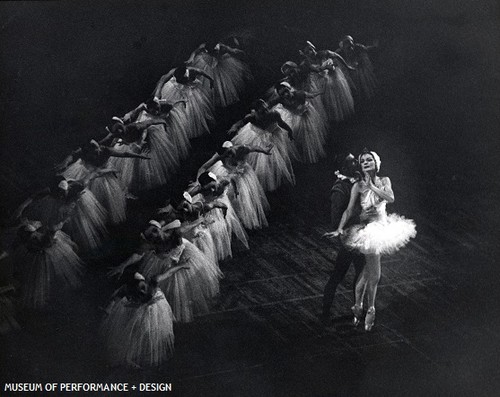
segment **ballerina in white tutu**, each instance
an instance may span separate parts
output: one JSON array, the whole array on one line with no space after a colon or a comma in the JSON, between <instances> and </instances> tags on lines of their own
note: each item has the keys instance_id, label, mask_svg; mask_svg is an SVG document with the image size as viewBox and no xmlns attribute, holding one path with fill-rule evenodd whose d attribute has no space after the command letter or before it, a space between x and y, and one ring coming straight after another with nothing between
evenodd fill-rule
<instances>
[{"instance_id":1,"label":"ballerina in white tutu","mask_svg":"<svg viewBox=\"0 0 500 397\"><path fill-rule=\"evenodd\" d=\"M354 113L354 101L350 86L342 68L352 69L340 55L335 52L328 50L317 51L314 45L308 41L305 49L299 53L305 57L301 65L311 71L310 75L318 88L326 90L322 98L326 114L329 120L336 121L340 121L344 120Z\"/></svg>"},{"instance_id":2,"label":"ballerina in white tutu","mask_svg":"<svg viewBox=\"0 0 500 397\"><path fill-rule=\"evenodd\" d=\"M223 277L217 265L193 244L183 237L184 232L180 221L176 220L166 225L152 219L150 225L142 235L145 243L139 252L134 254L126 261L109 273L110 276L122 274L126 268L134 264L145 277L159 276L159 285L171 305L175 321L184 322L189 322L193 320L195 315L202 315L208 313L211 302L219 292L219 278Z\"/></svg>"},{"instance_id":3,"label":"ballerina in white tutu","mask_svg":"<svg viewBox=\"0 0 500 397\"><path fill-rule=\"evenodd\" d=\"M106 170L106 166L110 157L133 158L149 160L150 158L142 154L133 152L124 148L120 150L99 144L99 143L92 139L89 143L74 151L57 167L64 178L76 180L85 178L91 174L100 171ZM95 178L90 181L88 187L89 189L108 212L111 222L115 224L125 221L126 217L126 198L127 193L121 185L117 176L118 172L107 172L100 178Z\"/></svg>"},{"instance_id":4,"label":"ballerina in white tutu","mask_svg":"<svg viewBox=\"0 0 500 397\"><path fill-rule=\"evenodd\" d=\"M214 47L205 43L201 44L191 55L186 64L203 70L214 78L214 87L213 91L215 106L224 108L238 102L245 90L246 86L253 78L249 67L241 58L245 55L244 51L227 45L219 41Z\"/></svg>"},{"instance_id":5,"label":"ballerina in white tutu","mask_svg":"<svg viewBox=\"0 0 500 397\"><path fill-rule=\"evenodd\" d=\"M193 202L199 202L208 203L219 202L225 205L227 209L215 208L205 214L206 223L212 234L216 247L217 257L220 261L232 256L232 234L243 244L246 249L249 249L248 241L248 237L238 216L237 215L229 198L228 192L231 181L227 179L219 179L213 172L204 172L198 176L198 183L190 187L188 191L193 198Z\"/></svg>"},{"instance_id":6,"label":"ballerina in white tutu","mask_svg":"<svg viewBox=\"0 0 500 397\"><path fill-rule=\"evenodd\" d=\"M100 331L104 340L108 361L113 365L120 365L134 368L151 367L157 367L172 357L174 350L173 312L163 292L158 288L158 284L173 273L151 278L148 282L140 273L135 273L129 282L113 293L112 301L106 309L106 316L101 324Z\"/></svg>"},{"instance_id":7,"label":"ballerina in white tutu","mask_svg":"<svg viewBox=\"0 0 500 397\"><path fill-rule=\"evenodd\" d=\"M214 122L214 117L213 113L214 109L213 100L204 86L202 80L205 79L209 82L210 89L213 89L214 81L210 75L202 70L194 67L183 65L172 69L166 74L160 78L154 92L154 101L165 100L171 102L182 100L187 101L185 108L179 111L184 112L184 118L187 122L186 129L189 139L198 137L206 133L210 133L210 124Z\"/></svg>"},{"instance_id":8,"label":"ballerina in white tutu","mask_svg":"<svg viewBox=\"0 0 500 397\"><path fill-rule=\"evenodd\" d=\"M208 170L213 173L220 179L231 179L234 188L229 193L230 200L238 216L245 228L252 230L268 226L266 214L269 210L269 204L265 193L252 166L248 162L248 156L252 153L260 153L268 156L272 154L269 145L267 149L260 147L256 147L244 145L235 145L230 141L225 141L222 146L222 154L216 153L197 171L199 175Z\"/></svg>"},{"instance_id":9,"label":"ballerina in white tutu","mask_svg":"<svg viewBox=\"0 0 500 397\"><path fill-rule=\"evenodd\" d=\"M121 158L113 157L109 159L108 166L119 171L119 177L123 187L131 191L149 190L166 184L178 167L179 161L179 153L173 141L173 137L167 135L166 130L168 123L166 119L155 114L149 105L143 104L126 115L111 127L110 134L99 143L114 142L115 151L128 151L149 156L148 162L137 158ZM183 146L185 151L187 156L187 147Z\"/></svg>"},{"instance_id":10,"label":"ballerina in white tutu","mask_svg":"<svg viewBox=\"0 0 500 397\"><path fill-rule=\"evenodd\" d=\"M339 48L335 51L340 54L354 69L349 71L350 75L352 78L357 92L365 99L369 99L373 97L378 84L374 71L373 65L368 54L370 50L378 47L378 41L375 41L373 45L369 46L366 46L359 43L355 43L353 37L348 35L343 37L339 44Z\"/></svg>"},{"instance_id":11,"label":"ballerina in white tutu","mask_svg":"<svg viewBox=\"0 0 500 397\"><path fill-rule=\"evenodd\" d=\"M294 89L288 82L280 82L275 88L278 95L276 99L270 103L276 105L272 108L279 113L283 119L291 126L296 144L299 152L298 156L301 161L307 163L314 163L326 156L325 146L327 131L327 126L324 119L310 103L311 99L315 98L324 93L324 91L311 93Z\"/></svg>"},{"instance_id":12,"label":"ballerina in white tutu","mask_svg":"<svg viewBox=\"0 0 500 397\"><path fill-rule=\"evenodd\" d=\"M65 221L53 226L45 227L38 221L30 221L25 219L19 228L18 239L14 244L13 254L16 271L19 275L22 286L20 302L25 307L32 309L41 309L46 308L48 303L57 298L57 291L65 289L77 289L81 284L81 277L83 273L83 264L76 252L76 244L61 229Z\"/></svg>"},{"instance_id":13,"label":"ballerina in white tutu","mask_svg":"<svg viewBox=\"0 0 500 397\"><path fill-rule=\"evenodd\" d=\"M94 250L100 247L107 234L106 222L109 214L87 187L94 179L103 177L110 172L114 174L115 170L105 169L88 174L84 179L76 180L66 180L61 177L54 179L50 186L36 193L27 199L17 210L18 215L24 210L26 218L40 221L45 225L55 225L65 220L71 214L64 225L64 229L82 250Z\"/></svg>"},{"instance_id":14,"label":"ballerina in white tutu","mask_svg":"<svg viewBox=\"0 0 500 397\"><path fill-rule=\"evenodd\" d=\"M292 185L295 185L295 177L292 164L292 158L294 157L295 147L291 141L293 138L293 132L291 128L282 118L278 112L269 109L268 104L260 98L256 103L251 113L246 115L243 119L233 125L227 133L232 134L237 131L237 133L232 140L233 144L267 148L274 146L276 148L270 156L262 156L257 153L249 154L247 161L254 169L261 184L265 191L273 191L279 188L283 183L287 182Z\"/></svg>"},{"instance_id":15,"label":"ballerina in white tutu","mask_svg":"<svg viewBox=\"0 0 500 397\"><path fill-rule=\"evenodd\" d=\"M411 238L416 237L416 227L413 221L395 214L386 214L386 204L394 202L394 194L392 190L391 182L388 177L380 177L376 174L380 171L381 160L375 152L366 150L358 157L364 176L363 180L355 183L352 188L349 204L336 231L324 235L328 237L336 237L342 235L344 245L349 248L357 250L366 256L366 264L357 281L355 292L355 304L352 309L354 314L354 325L358 324L363 313L363 303L365 291L367 295L368 309L365 320L365 328L368 332L373 326L375 319L375 301L378 283L380 279L381 272L380 255L393 253L407 244ZM359 198L362 210L360 216L361 224L354 225L344 231L344 226L352 215L356 203Z\"/></svg>"}]
</instances>

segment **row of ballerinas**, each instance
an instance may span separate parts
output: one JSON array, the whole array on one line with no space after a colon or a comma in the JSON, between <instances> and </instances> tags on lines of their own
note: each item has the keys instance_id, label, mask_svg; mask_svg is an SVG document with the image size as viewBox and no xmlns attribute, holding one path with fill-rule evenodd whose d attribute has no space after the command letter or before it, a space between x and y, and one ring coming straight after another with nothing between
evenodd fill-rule
<instances>
[{"instance_id":1,"label":"row of ballerinas","mask_svg":"<svg viewBox=\"0 0 500 397\"><path fill-rule=\"evenodd\" d=\"M109 359L114 364L136 367L145 365L156 366L166 361L173 353L174 339L173 322L191 322L196 315L206 314L219 291L219 279L223 276L219 266L220 261L232 257L235 243L248 249L248 237L245 229L255 229L267 226L266 212L270 209L265 193L253 169L246 160L251 153L270 157L272 147L234 145L229 141L224 144L220 154L216 154L200 168L197 178L180 197L157 210L155 218L141 236L143 243L140 249L110 273L111 276L121 275L126 281L113 296L101 328L103 333Z\"/></svg>"}]
</instances>

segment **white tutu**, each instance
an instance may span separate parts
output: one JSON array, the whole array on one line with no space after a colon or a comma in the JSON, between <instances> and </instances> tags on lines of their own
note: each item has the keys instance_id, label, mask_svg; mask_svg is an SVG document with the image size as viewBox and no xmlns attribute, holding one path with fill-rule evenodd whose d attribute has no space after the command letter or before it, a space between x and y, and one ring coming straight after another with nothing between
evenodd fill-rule
<instances>
[{"instance_id":1,"label":"white tutu","mask_svg":"<svg viewBox=\"0 0 500 397\"><path fill-rule=\"evenodd\" d=\"M100 177L92 179L89 183L88 188L107 211L111 222L115 224L125 221L126 217L126 196L118 178L113 173L108 173ZM62 174L65 179L69 179L80 180L86 177L93 172L98 171L98 168L86 163L81 159L79 159L70 165Z\"/></svg>"},{"instance_id":2,"label":"white tutu","mask_svg":"<svg viewBox=\"0 0 500 397\"><path fill-rule=\"evenodd\" d=\"M196 80L188 84L179 84L173 76L169 81L165 83L161 89L161 99L164 99L171 103L181 100L187 100L186 107L182 105L176 105L178 111L185 114L185 119L188 123L186 127L188 139L194 138L210 132L209 123L214 121L213 108L212 102L200 81Z\"/></svg>"},{"instance_id":3,"label":"white tutu","mask_svg":"<svg viewBox=\"0 0 500 397\"><path fill-rule=\"evenodd\" d=\"M336 67L333 71L329 70L324 75L322 85L325 91L322 97L324 103L324 107L329 119L336 121L341 121L346 119L354 113L354 101L350 87L344 74L340 68Z\"/></svg>"},{"instance_id":4,"label":"white tutu","mask_svg":"<svg viewBox=\"0 0 500 397\"><path fill-rule=\"evenodd\" d=\"M299 89L309 93L315 93L322 92L324 84L323 74L318 72L310 72L297 89ZM313 98L308 99L308 101L312 107L316 110L320 117L326 128L326 123L328 119L327 112L325 108L324 102L322 96L324 95L318 95ZM322 131L326 138L326 130Z\"/></svg>"},{"instance_id":5,"label":"white tutu","mask_svg":"<svg viewBox=\"0 0 500 397\"><path fill-rule=\"evenodd\" d=\"M183 105L176 105L169 113L168 117L166 119L167 122L166 131L168 138L172 143L176 149L175 154L177 161L179 162L188 158L191 147L188 136L189 121L185 113L179 108Z\"/></svg>"},{"instance_id":6,"label":"white tutu","mask_svg":"<svg viewBox=\"0 0 500 397\"><path fill-rule=\"evenodd\" d=\"M191 267L187 269L181 269L177 271L170 277L160 282L159 286L165 294L172 307L175 320L181 322L189 322L193 320L195 314L204 314L208 313L211 299L219 293L219 278L223 276L215 263L205 256L197 247L184 238L183 243L169 252L158 256L153 251L146 253L143 259L141 273L148 277L163 274L172 266L172 258L178 258L178 265L185 265Z\"/></svg>"},{"instance_id":7,"label":"white tutu","mask_svg":"<svg viewBox=\"0 0 500 397\"><path fill-rule=\"evenodd\" d=\"M375 94L375 90L378 85L378 82L374 72L373 66L368 54L362 52L356 65L356 70L352 71L351 75L358 89L362 94L364 98L369 99Z\"/></svg>"},{"instance_id":8,"label":"white tutu","mask_svg":"<svg viewBox=\"0 0 500 397\"><path fill-rule=\"evenodd\" d=\"M203 70L214 79L214 84L213 93L216 107L226 107L238 102L246 87L247 82L253 79L249 66L244 62L228 54L217 57L215 57L205 52L196 56L193 62L193 66ZM208 82L203 82L207 86Z\"/></svg>"},{"instance_id":9,"label":"white tutu","mask_svg":"<svg viewBox=\"0 0 500 397\"><path fill-rule=\"evenodd\" d=\"M214 244L217 260L220 261L232 256L231 237L231 233L225 218L224 217L222 209L215 208L204 215L205 223L210 233L211 233ZM206 201L201 194L198 194L193 197L193 202L202 201Z\"/></svg>"},{"instance_id":10,"label":"white tutu","mask_svg":"<svg viewBox=\"0 0 500 397\"><path fill-rule=\"evenodd\" d=\"M272 149L271 155L260 153L252 153L248 155L247 161L253 168L261 184L265 191L273 191L280 187L282 183L287 182L293 185L295 184L295 178L289 155L287 152L287 148L283 146L283 142L278 136L278 139L273 138L273 133L262 129L251 123L248 123L242 127L232 141L236 145L244 145L259 146L264 148L271 143L279 145ZM276 126L274 127L281 130L277 133L282 133L281 129ZM282 154L286 155L286 161Z\"/></svg>"},{"instance_id":11,"label":"white tutu","mask_svg":"<svg viewBox=\"0 0 500 397\"><path fill-rule=\"evenodd\" d=\"M100 330L106 346L108 358L111 364L127 366L135 364L148 367L160 365L173 355L174 348L173 315L171 308L162 291L158 289L148 303L133 303L126 297L111 302L107 309L108 314L104 319Z\"/></svg>"},{"instance_id":12,"label":"white tutu","mask_svg":"<svg viewBox=\"0 0 500 397\"><path fill-rule=\"evenodd\" d=\"M115 169L119 172L119 178L123 187L131 191L149 190L166 184L178 167L177 151L172 142L170 142L163 125L154 125L147 128L149 148L149 153L142 153L150 158L149 160L137 158L111 157L108 162L109 167ZM138 154L142 152L139 146L135 144L125 145L117 144L114 149L121 150L128 150Z\"/></svg>"},{"instance_id":13,"label":"white tutu","mask_svg":"<svg viewBox=\"0 0 500 397\"><path fill-rule=\"evenodd\" d=\"M57 231L54 236L52 244L47 247L34 250L32 248L25 246L20 247L15 254L15 261L20 269L22 274L21 303L26 307L38 309L45 307L58 289L74 289L79 287L81 283L81 278L83 271L83 265L79 257L75 252L73 243L69 237L63 231Z\"/></svg>"},{"instance_id":14,"label":"white tutu","mask_svg":"<svg viewBox=\"0 0 500 397\"><path fill-rule=\"evenodd\" d=\"M395 214L391 214L377 220L364 224L355 225L348 229L343 240L344 244L351 249L357 250L364 254L392 254L407 244L411 238L416 237L416 227L414 221Z\"/></svg>"},{"instance_id":15,"label":"white tutu","mask_svg":"<svg viewBox=\"0 0 500 397\"><path fill-rule=\"evenodd\" d=\"M191 228L186 232L183 235L186 239L195 245L200 251L204 253L206 257L210 260L218 267L218 260L216 252L215 244L211 233L207 226L203 223ZM190 222L184 222L181 227L189 227Z\"/></svg>"},{"instance_id":16,"label":"white tutu","mask_svg":"<svg viewBox=\"0 0 500 397\"><path fill-rule=\"evenodd\" d=\"M80 248L87 250L92 250L98 248L107 236L106 221L108 218L108 214L104 207L99 202L91 191L85 188L80 195L73 210L73 205L65 203L59 210L59 219L63 220L70 210L71 214L69 221L64 225L64 229L72 238Z\"/></svg>"},{"instance_id":17,"label":"white tutu","mask_svg":"<svg viewBox=\"0 0 500 397\"><path fill-rule=\"evenodd\" d=\"M327 128L325 121L314 107L308 101L297 109L291 110L286 108L281 104L276 105L273 109L280 113L283 120L291 127L295 141L299 154L300 160L306 163L316 163L322 158L326 156L325 147Z\"/></svg>"}]
</instances>

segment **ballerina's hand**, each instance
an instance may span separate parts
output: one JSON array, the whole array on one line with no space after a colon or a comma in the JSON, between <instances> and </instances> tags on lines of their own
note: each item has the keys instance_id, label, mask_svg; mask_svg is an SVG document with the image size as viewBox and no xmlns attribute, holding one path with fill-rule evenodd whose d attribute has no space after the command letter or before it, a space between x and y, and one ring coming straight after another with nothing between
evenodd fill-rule
<instances>
[{"instance_id":1,"label":"ballerina's hand","mask_svg":"<svg viewBox=\"0 0 500 397\"><path fill-rule=\"evenodd\" d=\"M125 269L125 267L121 266L117 266L109 271L107 274L108 279L109 278L112 278L118 276L117 278L119 278L122 276Z\"/></svg>"},{"instance_id":2,"label":"ballerina's hand","mask_svg":"<svg viewBox=\"0 0 500 397\"><path fill-rule=\"evenodd\" d=\"M322 235L322 237L329 238L327 239L332 239L344 234L343 230L335 230L337 231L329 232L328 232Z\"/></svg>"}]
</instances>

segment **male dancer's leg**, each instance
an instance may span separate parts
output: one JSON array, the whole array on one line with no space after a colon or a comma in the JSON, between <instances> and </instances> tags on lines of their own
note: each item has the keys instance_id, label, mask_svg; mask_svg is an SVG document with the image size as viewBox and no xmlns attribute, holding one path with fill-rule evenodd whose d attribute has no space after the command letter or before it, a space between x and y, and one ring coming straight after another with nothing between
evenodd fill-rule
<instances>
[{"instance_id":1,"label":"male dancer's leg","mask_svg":"<svg viewBox=\"0 0 500 397\"><path fill-rule=\"evenodd\" d=\"M330 313L330 309L333 303L337 287L341 283L345 276L351 264L353 257L352 252L347 250L343 245L340 245L336 260L334 266L334 268L326 285L324 290L323 301L323 307L322 316L325 320L329 317ZM359 274L356 267L357 276Z\"/></svg>"}]
</instances>

